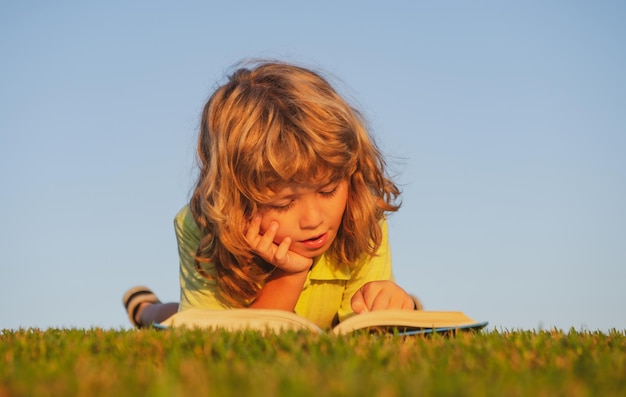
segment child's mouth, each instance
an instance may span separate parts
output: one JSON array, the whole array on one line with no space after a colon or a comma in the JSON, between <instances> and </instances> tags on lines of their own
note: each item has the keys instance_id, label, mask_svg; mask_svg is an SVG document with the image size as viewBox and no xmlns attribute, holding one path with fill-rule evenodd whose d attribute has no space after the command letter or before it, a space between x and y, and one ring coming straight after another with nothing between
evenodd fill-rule
<instances>
[{"instance_id":1,"label":"child's mouth","mask_svg":"<svg viewBox=\"0 0 626 397\"><path fill-rule=\"evenodd\" d=\"M310 249L318 249L324 246L327 240L328 235L329 234L326 233L322 234L306 240L303 240L302 243L305 246Z\"/></svg>"}]
</instances>

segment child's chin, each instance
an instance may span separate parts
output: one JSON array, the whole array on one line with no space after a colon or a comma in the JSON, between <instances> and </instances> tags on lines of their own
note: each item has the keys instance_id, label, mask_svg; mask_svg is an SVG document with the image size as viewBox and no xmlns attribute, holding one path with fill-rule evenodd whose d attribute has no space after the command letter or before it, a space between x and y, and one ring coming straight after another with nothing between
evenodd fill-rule
<instances>
[{"instance_id":1,"label":"child's chin","mask_svg":"<svg viewBox=\"0 0 626 397\"><path fill-rule=\"evenodd\" d=\"M315 258L323 254L327 251L327 248L322 248L314 251L310 250L300 250L298 251L294 250L294 252L306 258L314 259Z\"/></svg>"},{"instance_id":2,"label":"child's chin","mask_svg":"<svg viewBox=\"0 0 626 397\"><path fill-rule=\"evenodd\" d=\"M284 267L278 266L278 270L279 269L286 273L300 273L306 271L310 270L310 266L306 266L301 268L289 267Z\"/></svg>"}]
</instances>

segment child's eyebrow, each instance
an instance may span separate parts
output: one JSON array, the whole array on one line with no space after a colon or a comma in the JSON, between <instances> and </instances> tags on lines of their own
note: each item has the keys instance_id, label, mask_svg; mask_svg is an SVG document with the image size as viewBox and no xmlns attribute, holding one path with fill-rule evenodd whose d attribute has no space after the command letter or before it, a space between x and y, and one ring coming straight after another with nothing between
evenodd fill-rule
<instances>
[{"instance_id":1,"label":"child's eyebrow","mask_svg":"<svg viewBox=\"0 0 626 397\"><path fill-rule=\"evenodd\" d=\"M320 184L320 188L325 188L330 186L337 185L342 182L342 181L347 179L346 177L342 176L334 176L326 183L324 183Z\"/></svg>"},{"instance_id":2,"label":"child's eyebrow","mask_svg":"<svg viewBox=\"0 0 626 397\"><path fill-rule=\"evenodd\" d=\"M320 184L323 186L327 186L340 183L343 179L344 181L344 177L336 176L338 177L335 177L331 178L329 182L325 184Z\"/></svg>"}]
</instances>

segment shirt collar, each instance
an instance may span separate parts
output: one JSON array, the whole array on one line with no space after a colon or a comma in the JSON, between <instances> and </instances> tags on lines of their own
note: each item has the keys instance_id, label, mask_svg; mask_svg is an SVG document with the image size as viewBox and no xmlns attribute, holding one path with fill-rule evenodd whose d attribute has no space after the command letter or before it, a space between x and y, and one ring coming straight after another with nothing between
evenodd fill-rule
<instances>
[{"instance_id":1,"label":"shirt collar","mask_svg":"<svg viewBox=\"0 0 626 397\"><path fill-rule=\"evenodd\" d=\"M310 272L310 279L315 280L350 280L350 269L346 264L342 263L336 264L330 262L326 254L323 254L314 259L313 265Z\"/></svg>"}]
</instances>

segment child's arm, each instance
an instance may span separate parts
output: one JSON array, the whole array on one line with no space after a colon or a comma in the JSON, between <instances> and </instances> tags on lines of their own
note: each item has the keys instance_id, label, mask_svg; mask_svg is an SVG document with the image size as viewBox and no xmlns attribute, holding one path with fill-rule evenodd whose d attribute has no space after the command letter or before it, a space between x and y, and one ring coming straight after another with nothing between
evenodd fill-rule
<instances>
[{"instance_id":1,"label":"child's arm","mask_svg":"<svg viewBox=\"0 0 626 397\"><path fill-rule=\"evenodd\" d=\"M307 276L308 270L295 273L287 273L277 268L265 284L256 300L252 303L250 307L255 308L269 308L289 311L293 311L300 295Z\"/></svg>"},{"instance_id":2,"label":"child's arm","mask_svg":"<svg viewBox=\"0 0 626 397\"><path fill-rule=\"evenodd\" d=\"M279 244L275 243L274 239L279 226L277 222L272 222L264 234L260 233L261 216L256 216L251 222L246 233L246 238L254 252L260 256L269 263L276 267L263 287L259 295L251 305L252 308L266 308L293 311L298 300L306 279L309 270L313 263L313 259L299 255L289 249L291 244L291 238L286 238Z\"/></svg>"}]
</instances>

